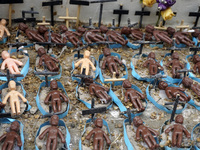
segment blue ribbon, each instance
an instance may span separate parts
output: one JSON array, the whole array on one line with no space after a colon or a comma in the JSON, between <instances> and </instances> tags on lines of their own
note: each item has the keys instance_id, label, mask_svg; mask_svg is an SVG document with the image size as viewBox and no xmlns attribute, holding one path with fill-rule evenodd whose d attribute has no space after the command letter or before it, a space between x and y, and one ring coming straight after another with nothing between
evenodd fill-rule
<instances>
[{"instance_id":1,"label":"blue ribbon","mask_svg":"<svg viewBox=\"0 0 200 150\"><path fill-rule=\"evenodd\" d=\"M114 92L111 90L110 94L113 99L114 103L118 106L121 112L127 111L127 109L123 104L120 99L116 96ZM137 86L132 84L132 87L131 88L136 90L141 93L143 92L137 87ZM139 112L141 113L135 113L137 114L131 113L131 117L133 117L141 115L143 112ZM147 100L145 98L146 105L145 110L148 104ZM127 116L129 115L125 114L126 117L129 117Z\"/></svg>"},{"instance_id":2,"label":"blue ribbon","mask_svg":"<svg viewBox=\"0 0 200 150\"><path fill-rule=\"evenodd\" d=\"M22 150L24 149L24 138L23 131L24 125L19 121L14 119L8 118L0 118L0 123L5 124L10 124L15 121L19 122L20 126L20 136L22 144L21 148L19 149Z\"/></svg>"},{"instance_id":3,"label":"blue ribbon","mask_svg":"<svg viewBox=\"0 0 200 150\"><path fill-rule=\"evenodd\" d=\"M192 38L193 40L193 42L195 42L196 47L198 43L198 39L194 37Z\"/></svg>"},{"instance_id":4,"label":"blue ribbon","mask_svg":"<svg viewBox=\"0 0 200 150\"><path fill-rule=\"evenodd\" d=\"M65 127L66 131L66 139L65 137L67 148L70 149L69 147L71 136L70 138L70 134L68 130L68 129L65 124L64 121L60 120L59 119L59 123L58 126L62 126ZM41 128L47 125L51 125L49 121L46 122L41 125L40 126L37 132L35 139L35 141L36 142L36 139L39 135L40 133ZM35 149L38 150L40 149L37 147L37 146L35 142L35 145Z\"/></svg>"},{"instance_id":5,"label":"blue ribbon","mask_svg":"<svg viewBox=\"0 0 200 150\"><path fill-rule=\"evenodd\" d=\"M98 61L94 58L96 57L91 56L91 58L95 60L95 65L96 63L95 68L96 66L95 77L92 79L94 80L98 77L99 73L99 68ZM72 74L75 69L75 61L74 61L76 57L77 59L78 55L79 54L75 54L74 57L73 61L72 62ZM80 78L71 76L72 80L75 81L75 80L79 82L82 80ZM80 58L83 58L85 56L82 54L80 54Z\"/></svg>"},{"instance_id":6,"label":"blue ribbon","mask_svg":"<svg viewBox=\"0 0 200 150\"><path fill-rule=\"evenodd\" d=\"M192 130L191 136L191 140L195 140L193 139L194 137L193 136L195 128L196 129L199 125L200 127L200 123L198 123ZM198 146L194 145L195 150L200 150L200 148Z\"/></svg>"},{"instance_id":7,"label":"blue ribbon","mask_svg":"<svg viewBox=\"0 0 200 150\"><path fill-rule=\"evenodd\" d=\"M82 135L83 136L86 130L86 126L88 123L92 123L92 119L88 119L86 122ZM107 128L109 136L110 135L110 130L108 125L106 121L102 119L103 121L103 126L104 124ZM79 144L79 150L82 150L82 140L80 137ZM110 146L109 149L107 150L110 150ZM108 137L110 137L111 140L111 136ZM96 119L96 118L95 117L95 119Z\"/></svg>"},{"instance_id":8,"label":"blue ribbon","mask_svg":"<svg viewBox=\"0 0 200 150\"><path fill-rule=\"evenodd\" d=\"M163 48L163 44L150 44L151 49L152 48L156 47L161 48Z\"/></svg>"},{"instance_id":9,"label":"blue ribbon","mask_svg":"<svg viewBox=\"0 0 200 150\"><path fill-rule=\"evenodd\" d=\"M43 115L48 115L49 113L50 112L46 112L43 108L40 103L40 97L39 99L40 95L40 91L42 87L45 87L46 83L47 82L42 82L40 85L39 89L37 93L36 99L36 103L38 108L42 114ZM63 112L63 113L58 115L60 119L64 117L68 114L69 108L69 102L68 100L67 109L67 110ZM67 93L61 82L58 82L57 80L58 88L61 88L64 92L67 97ZM50 81L49 80L48 85L50 85Z\"/></svg>"},{"instance_id":10,"label":"blue ribbon","mask_svg":"<svg viewBox=\"0 0 200 150\"><path fill-rule=\"evenodd\" d=\"M132 43L128 41L127 46L133 49L134 50L139 49L140 48L140 44L132 44ZM125 40L127 40L129 39L125 36L127 35L122 35L122 38L123 36Z\"/></svg>"},{"instance_id":11,"label":"blue ribbon","mask_svg":"<svg viewBox=\"0 0 200 150\"><path fill-rule=\"evenodd\" d=\"M0 44L5 44L7 41L7 37L4 37L0 42Z\"/></svg>"},{"instance_id":12,"label":"blue ribbon","mask_svg":"<svg viewBox=\"0 0 200 150\"><path fill-rule=\"evenodd\" d=\"M186 45L182 43L178 44L175 43L175 46L178 48L185 48L186 46Z\"/></svg>"},{"instance_id":13,"label":"blue ribbon","mask_svg":"<svg viewBox=\"0 0 200 150\"><path fill-rule=\"evenodd\" d=\"M103 76L101 71L101 67L99 66L99 77L102 83L108 83L112 84L112 82L106 82L103 80L105 80ZM128 72L127 68L125 64L122 65L124 66L126 73L127 74L122 77L123 78L127 79L128 77ZM120 60L121 58L120 54L116 53L112 53L111 51L111 56L117 56ZM104 55L102 53L99 57L99 60L98 60L100 66L100 61L103 59ZM115 85L122 85L122 82L124 81L118 81L113 84Z\"/></svg>"}]
</instances>

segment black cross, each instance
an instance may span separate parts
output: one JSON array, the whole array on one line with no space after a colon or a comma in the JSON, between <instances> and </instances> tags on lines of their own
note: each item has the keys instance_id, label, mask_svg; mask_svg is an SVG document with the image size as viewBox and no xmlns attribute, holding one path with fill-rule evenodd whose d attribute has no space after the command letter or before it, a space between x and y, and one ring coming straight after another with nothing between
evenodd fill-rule
<instances>
[{"instance_id":1,"label":"black cross","mask_svg":"<svg viewBox=\"0 0 200 150\"><path fill-rule=\"evenodd\" d=\"M55 0L57 1L52 0L49 2L42 2L42 6L50 6L51 12L51 25L54 26L54 6L57 5L62 5L62 0Z\"/></svg>"},{"instance_id":2,"label":"black cross","mask_svg":"<svg viewBox=\"0 0 200 150\"><path fill-rule=\"evenodd\" d=\"M129 10L123 10L123 5L121 4L119 9L115 9L113 12L113 14L118 14L119 15L118 20L118 27L120 27L121 20L121 16L124 14L126 14L126 16L129 12Z\"/></svg>"},{"instance_id":3,"label":"black cross","mask_svg":"<svg viewBox=\"0 0 200 150\"><path fill-rule=\"evenodd\" d=\"M198 50L199 51L200 51L200 47L198 45L200 44L198 43L196 47L190 48L190 51L194 51L194 54L192 55L196 55Z\"/></svg>"},{"instance_id":4,"label":"black cross","mask_svg":"<svg viewBox=\"0 0 200 150\"><path fill-rule=\"evenodd\" d=\"M76 5L80 5L89 6L89 1L75 0L70 0L69 4Z\"/></svg>"},{"instance_id":5,"label":"black cross","mask_svg":"<svg viewBox=\"0 0 200 150\"><path fill-rule=\"evenodd\" d=\"M159 73L155 75L152 75L150 78L154 79L153 88L156 89L156 85L157 85L159 79L165 78L168 77Z\"/></svg>"},{"instance_id":6,"label":"black cross","mask_svg":"<svg viewBox=\"0 0 200 150\"><path fill-rule=\"evenodd\" d=\"M139 112L135 109L129 110L131 109L127 108L127 111L125 111L119 114L124 115L126 114L128 116L129 124L131 125L132 120L131 115L131 113L137 113Z\"/></svg>"},{"instance_id":7,"label":"black cross","mask_svg":"<svg viewBox=\"0 0 200 150\"><path fill-rule=\"evenodd\" d=\"M21 47L21 46L27 46L27 43L26 42L19 42L19 40L18 37L16 37L16 42L15 43L8 43L7 45L12 47L16 47L18 53L19 47ZM17 35L18 36L18 35Z\"/></svg>"},{"instance_id":8,"label":"black cross","mask_svg":"<svg viewBox=\"0 0 200 150\"><path fill-rule=\"evenodd\" d=\"M163 19L162 24L162 26L165 26L166 21ZM160 15L160 11L157 11L156 14L158 17ZM176 15L173 17L176 17L177 12L172 12Z\"/></svg>"},{"instance_id":9,"label":"black cross","mask_svg":"<svg viewBox=\"0 0 200 150\"><path fill-rule=\"evenodd\" d=\"M108 109L106 107L102 107L94 108L95 102L94 98L92 98L91 103L91 109L85 110L82 111L82 115L87 115L91 114L93 116L91 117L92 121L93 121L95 113L96 114L97 113L101 113L106 111Z\"/></svg>"},{"instance_id":10,"label":"black cross","mask_svg":"<svg viewBox=\"0 0 200 150\"><path fill-rule=\"evenodd\" d=\"M140 17L139 28L142 28L142 24L143 16L149 16L150 15L150 11L144 11L144 7L143 6L141 11L137 11L136 10L135 15L139 15Z\"/></svg>"},{"instance_id":11,"label":"black cross","mask_svg":"<svg viewBox=\"0 0 200 150\"><path fill-rule=\"evenodd\" d=\"M133 27L137 25L138 23L137 22L133 24L131 24L131 22L130 18L128 18L127 23L128 23L128 27L132 28Z\"/></svg>"},{"instance_id":12,"label":"black cross","mask_svg":"<svg viewBox=\"0 0 200 150\"><path fill-rule=\"evenodd\" d=\"M10 72L7 68L7 74L1 73L0 71L0 77L6 77L7 78L7 82L8 82L12 79L19 77L24 77L24 75L22 74L10 74Z\"/></svg>"},{"instance_id":13,"label":"black cross","mask_svg":"<svg viewBox=\"0 0 200 150\"><path fill-rule=\"evenodd\" d=\"M93 26L92 22L92 18L90 16L89 20L89 24L90 25L86 26L83 25L84 28L92 29L96 29L97 28Z\"/></svg>"},{"instance_id":14,"label":"black cross","mask_svg":"<svg viewBox=\"0 0 200 150\"><path fill-rule=\"evenodd\" d=\"M198 12L191 12L190 11L189 16L196 17L196 18L195 22L194 27L196 27L200 16L200 5L199 8Z\"/></svg>"},{"instance_id":15,"label":"black cross","mask_svg":"<svg viewBox=\"0 0 200 150\"><path fill-rule=\"evenodd\" d=\"M171 56L175 50L177 51L181 51L181 48L177 48L175 45L175 38L173 38L173 46L167 49L167 50L171 50Z\"/></svg>"},{"instance_id":16,"label":"black cross","mask_svg":"<svg viewBox=\"0 0 200 150\"><path fill-rule=\"evenodd\" d=\"M170 124L173 120L174 122L174 119L177 107L179 103L179 99L180 95L178 93L176 99L177 100L175 100L173 109L170 120Z\"/></svg>"},{"instance_id":17,"label":"black cross","mask_svg":"<svg viewBox=\"0 0 200 150\"><path fill-rule=\"evenodd\" d=\"M189 70L185 68L183 69L178 70L175 72L180 73L184 73L184 77L186 77L186 73L189 72L193 72L193 70Z\"/></svg>"},{"instance_id":18,"label":"black cross","mask_svg":"<svg viewBox=\"0 0 200 150\"><path fill-rule=\"evenodd\" d=\"M23 3L23 0L0 0L0 4L8 4L19 3Z\"/></svg>"}]
</instances>

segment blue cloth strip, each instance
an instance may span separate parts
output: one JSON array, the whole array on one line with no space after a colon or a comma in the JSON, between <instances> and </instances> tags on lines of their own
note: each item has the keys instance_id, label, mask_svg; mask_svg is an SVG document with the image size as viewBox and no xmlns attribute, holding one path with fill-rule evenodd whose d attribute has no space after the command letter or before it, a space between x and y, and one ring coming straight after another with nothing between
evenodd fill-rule
<instances>
[{"instance_id":1,"label":"blue cloth strip","mask_svg":"<svg viewBox=\"0 0 200 150\"><path fill-rule=\"evenodd\" d=\"M139 49L140 48L140 44L132 44L132 43L128 41L127 45L128 47L133 49L134 50ZM125 36L127 35L122 35L122 37L126 40L127 40L129 39Z\"/></svg>"},{"instance_id":2,"label":"blue cloth strip","mask_svg":"<svg viewBox=\"0 0 200 150\"><path fill-rule=\"evenodd\" d=\"M0 44L5 44L7 41L7 37L4 37L0 42Z\"/></svg>"},{"instance_id":3,"label":"blue cloth strip","mask_svg":"<svg viewBox=\"0 0 200 150\"><path fill-rule=\"evenodd\" d=\"M198 127L200 126L200 123L198 123L192 130L191 136L191 140L195 140L194 139L193 135L194 137L193 133L194 135L194 130ZM200 148L197 147L199 146L194 145L195 150L200 150Z\"/></svg>"}]
</instances>

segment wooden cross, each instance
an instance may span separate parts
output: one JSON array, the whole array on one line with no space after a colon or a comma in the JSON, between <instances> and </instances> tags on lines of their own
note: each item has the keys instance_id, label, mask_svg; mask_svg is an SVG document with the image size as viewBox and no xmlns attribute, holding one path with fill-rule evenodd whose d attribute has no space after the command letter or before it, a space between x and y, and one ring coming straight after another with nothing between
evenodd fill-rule
<instances>
[{"instance_id":1,"label":"wooden cross","mask_svg":"<svg viewBox=\"0 0 200 150\"><path fill-rule=\"evenodd\" d=\"M135 11L135 15L139 15L140 17L139 28L142 28L142 24L143 16L149 16L150 15L150 11L144 11L144 8L146 7L142 6L142 10L140 11Z\"/></svg>"},{"instance_id":2,"label":"wooden cross","mask_svg":"<svg viewBox=\"0 0 200 150\"><path fill-rule=\"evenodd\" d=\"M167 27L162 26L163 22L161 21L158 27L156 26L154 26L155 29L160 30L167 30Z\"/></svg>"},{"instance_id":3,"label":"wooden cross","mask_svg":"<svg viewBox=\"0 0 200 150\"><path fill-rule=\"evenodd\" d=\"M69 20L77 20L78 21L77 17L69 17L68 7L67 9L66 7L66 16L60 16L59 19L64 19L66 23L66 27L69 28ZM76 22L76 24L77 24L77 23Z\"/></svg>"},{"instance_id":4,"label":"wooden cross","mask_svg":"<svg viewBox=\"0 0 200 150\"><path fill-rule=\"evenodd\" d=\"M52 0L49 2L42 2L42 6L50 6L51 12L51 25L54 26L54 6L57 5L62 5L62 0L58 0L56 1Z\"/></svg>"},{"instance_id":5,"label":"wooden cross","mask_svg":"<svg viewBox=\"0 0 200 150\"><path fill-rule=\"evenodd\" d=\"M49 25L50 27L50 23L46 22L45 17L44 15L43 17L43 21L41 23L37 23L37 25L47 25L48 26Z\"/></svg>"},{"instance_id":6,"label":"wooden cross","mask_svg":"<svg viewBox=\"0 0 200 150\"><path fill-rule=\"evenodd\" d=\"M118 9L113 10L113 14L118 14L119 15L118 20L118 27L120 27L121 19L121 17L123 14L126 15L129 13L129 10L123 10L123 4L120 4L120 8Z\"/></svg>"},{"instance_id":7,"label":"wooden cross","mask_svg":"<svg viewBox=\"0 0 200 150\"><path fill-rule=\"evenodd\" d=\"M113 82L122 81L127 80L124 78L116 78L116 72L113 72L113 77L109 79L106 79L103 81L108 82L112 82L113 85ZM111 84L111 86L112 86L112 85Z\"/></svg>"},{"instance_id":8,"label":"wooden cross","mask_svg":"<svg viewBox=\"0 0 200 150\"><path fill-rule=\"evenodd\" d=\"M195 24L194 22L194 27L196 27L200 16L200 5L199 8L198 12L191 12L190 11L189 16L196 17Z\"/></svg>"},{"instance_id":9,"label":"wooden cross","mask_svg":"<svg viewBox=\"0 0 200 150\"><path fill-rule=\"evenodd\" d=\"M189 29L190 28L189 25L184 25L184 19L183 21L182 19L181 24L180 26L176 26L177 29L181 29L179 30L182 31L182 29Z\"/></svg>"}]
</instances>

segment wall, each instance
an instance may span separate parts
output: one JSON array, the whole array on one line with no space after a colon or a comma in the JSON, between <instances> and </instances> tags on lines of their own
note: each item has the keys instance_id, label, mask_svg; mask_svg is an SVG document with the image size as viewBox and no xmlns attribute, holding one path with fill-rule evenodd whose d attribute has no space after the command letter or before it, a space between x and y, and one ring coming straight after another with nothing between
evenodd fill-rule
<instances>
[{"instance_id":1,"label":"wall","mask_svg":"<svg viewBox=\"0 0 200 150\"><path fill-rule=\"evenodd\" d=\"M130 18L132 23L140 21L139 20L139 16L135 16L134 14L136 10L140 10L141 9L141 5L138 0L118 0L117 2L113 2L105 3L103 10L103 18L102 20L104 24L111 23L112 19L116 19L116 23L117 22L118 16L113 14L113 10L119 8L119 4L124 4L123 8L129 10L129 14L127 15L123 15L122 18L121 24L123 25L127 25L127 19ZM188 17L188 15L190 11L194 11L194 12L198 11L198 7L200 4L200 0L177 0L177 3L172 7L173 11L177 11L177 16L170 21L167 21L166 25L171 26L178 25L182 19L184 19L186 24L192 25L196 18L192 17ZM46 18L48 21L50 18L50 7L42 7L42 4L43 0L24 0L24 4L14 4L13 6L13 10L15 11L12 16L12 18L16 18L21 17L21 11L24 10L29 10L31 6L35 8L33 9L41 14L37 15L36 14L38 20L41 20L43 15L47 17ZM80 20L83 22L88 22L89 17L93 17L93 23L98 21L99 13L99 9L100 5L98 4L90 4L90 6L81 6L80 16ZM57 13L54 18L61 21L58 17L58 16L62 16L66 14L65 9L66 11L66 7L68 7L70 12L69 11L69 16L76 16L77 8L77 6L73 5L69 5L69 0L63 0L63 5L61 6L55 6L55 10ZM151 11L151 16L149 17L144 17L143 22L143 24L155 24L157 19L156 12L157 8L157 4L156 4L151 8L145 8L145 10L147 10ZM8 5L6 4L7 5L0 4L0 18L8 18ZM199 22L199 27L200 25L200 20Z\"/></svg>"}]
</instances>

